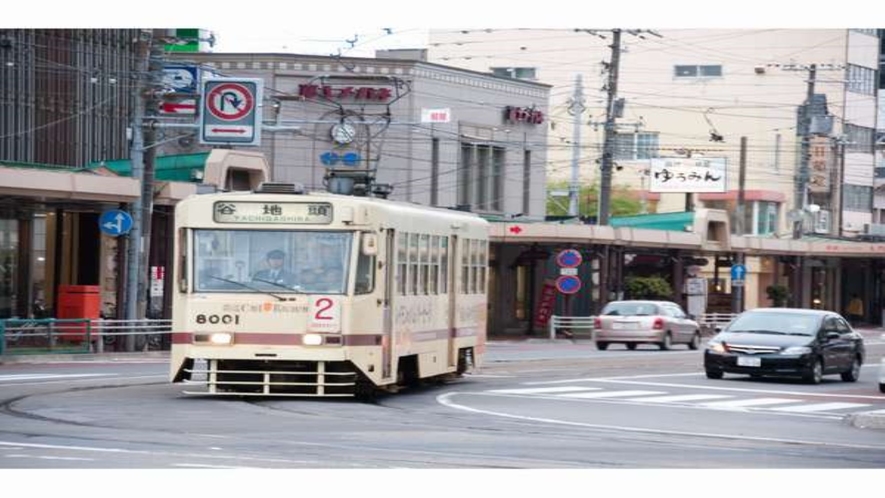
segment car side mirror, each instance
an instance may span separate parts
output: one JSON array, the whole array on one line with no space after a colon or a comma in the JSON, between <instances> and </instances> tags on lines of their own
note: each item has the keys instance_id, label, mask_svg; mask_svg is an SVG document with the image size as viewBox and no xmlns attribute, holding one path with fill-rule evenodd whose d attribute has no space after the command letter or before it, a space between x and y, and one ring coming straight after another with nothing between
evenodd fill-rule
<instances>
[{"instance_id":1,"label":"car side mirror","mask_svg":"<svg viewBox=\"0 0 885 498\"><path fill-rule=\"evenodd\" d=\"M723 329L723 327L718 325L717 325L713 327L714 334L715 333L720 333Z\"/></svg>"}]
</instances>

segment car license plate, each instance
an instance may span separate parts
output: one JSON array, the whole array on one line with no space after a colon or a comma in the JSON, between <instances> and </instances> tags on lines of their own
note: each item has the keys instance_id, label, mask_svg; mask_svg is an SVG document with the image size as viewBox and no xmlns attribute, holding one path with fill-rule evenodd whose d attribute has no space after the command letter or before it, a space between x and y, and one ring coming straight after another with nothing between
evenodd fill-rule
<instances>
[{"instance_id":1,"label":"car license plate","mask_svg":"<svg viewBox=\"0 0 885 498\"><path fill-rule=\"evenodd\" d=\"M756 357L738 356L737 361L737 366L756 367L761 367L761 358Z\"/></svg>"},{"instance_id":2,"label":"car license plate","mask_svg":"<svg viewBox=\"0 0 885 498\"><path fill-rule=\"evenodd\" d=\"M624 322L613 322L611 327L615 330L622 330L631 329L632 327L632 323Z\"/></svg>"}]
</instances>

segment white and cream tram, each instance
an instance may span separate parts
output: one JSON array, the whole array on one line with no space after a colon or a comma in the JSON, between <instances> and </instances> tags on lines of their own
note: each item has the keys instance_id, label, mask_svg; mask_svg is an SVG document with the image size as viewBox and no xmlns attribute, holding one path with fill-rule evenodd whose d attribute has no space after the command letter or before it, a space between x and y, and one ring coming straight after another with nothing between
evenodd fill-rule
<instances>
[{"instance_id":1,"label":"white and cream tram","mask_svg":"<svg viewBox=\"0 0 885 498\"><path fill-rule=\"evenodd\" d=\"M291 184L265 184L257 191L195 195L177 204L175 250L171 381L187 383L185 393L248 396L370 396L379 391L392 391L425 379L454 377L478 366L485 346L487 301L488 222L472 214L374 198L306 192Z\"/></svg>"}]
</instances>

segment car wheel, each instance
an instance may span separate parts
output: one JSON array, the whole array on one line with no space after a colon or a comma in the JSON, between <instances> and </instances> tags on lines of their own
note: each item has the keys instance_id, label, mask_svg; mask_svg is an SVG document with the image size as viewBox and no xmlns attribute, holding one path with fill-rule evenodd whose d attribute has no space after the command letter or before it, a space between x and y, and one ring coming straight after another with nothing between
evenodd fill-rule
<instances>
[{"instance_id":1,"label":"car wheel","mask_svg":"<svg viewBox=\"0 0 885 498\"><path fill-rule=\"evenodd\" d=\"M598 341L594 344L596 344L597 349L602 350L606 350L608 347L609 343L607 342L602 342Z\"/></svg>"},{"instance_id":2,"label":"car wheel","mask_svg":"<svg viewBox=\"0 0 885 498\"><path fill-rule=\"evenodd\" d=\"M859 378L860 371L861 367L861 362L859 358L855 357L849 370L841 373L841 377L843 381L848 382L856 382Z\"/></svg>"},{"instance_id":3,"label":"car wheel","mask_svg":"<svg viewBox=\"0 0 885 498\"><path fill-rule=\"evenodd\" d=\"M637 343L626 343L626 345L627 349L631 350L635 350L637 347Z\"/></svg>"},{"instance_id":4,"label":"car wheel","mask_svg":"<svg viewBox=\"0 0 885 498\"><path fill-rule=\"evenodd\" d=\"M823 364L821 359L816 359L813 364L811 368L807 371L803 377L805 381L811 384L818 384L821 382L823 374Z\"/></svg>"},{"instance_id":5,"label":"car wheel","mask_svg":"<svg viewBox=\"0 0 885 498\"><path fill-rule=\"evenodd\" d=\"M879 383L879 389L881 393L885 393L885 383Z\"/></svg>"},{"instance_id":6,"label":"car wheel","mask_svg":"<svg viewBox=\"0 0 885 498\"><path fill-rule=\"evenodd\" d=\"M664 335L662 342L658 343L661 350L670 350L672 346L672 339L670 334L669 332Z\"/></svg>"},{"instance_id":7,"label":"car wheel","mask_svg":"<svg viewBox=\"0 0 885 498\"><path fill-rule=\"evenodd\" d=\"M723 376L723 372L719 371L710 370L706 370L706 377L710 379L721 379Z\"/></svg>"},{"instance_id":8,"label":"car wheel","mask_svg":"<svg viewBox=\"0 0 885 498\"><path fill-rule=\"evenodd\" d=\"M700 343L700 334L697 330L693 335L691 340L688 345L689 349L694 350L695 350L699 349Z\"/></svg>"}]
</instances>

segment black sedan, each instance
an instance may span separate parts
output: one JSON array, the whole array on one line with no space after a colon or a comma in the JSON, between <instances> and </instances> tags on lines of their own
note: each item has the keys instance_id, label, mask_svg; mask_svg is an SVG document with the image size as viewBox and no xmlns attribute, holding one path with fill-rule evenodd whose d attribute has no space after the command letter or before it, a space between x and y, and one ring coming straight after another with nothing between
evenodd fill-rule
<instances>
[{"instance_id":1,"label":"black sedan","mask_svg":"<svg viewBox=\"0 0 885 498\"><path fill-rule=\"evenodd\" d=\"M748 374L754 377L769 376L797 376L813 384L820 383L823 375L840 374L843 381L853 382L858 379L865 352L862 336L854 331L845 319L838 313L822 310L779 308L759 308L743 312L708 342L704 355L704 365L707 378L720 379L724 373Z\"/></svg>"}]
</instances>

